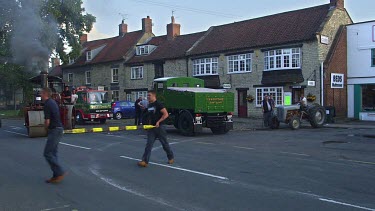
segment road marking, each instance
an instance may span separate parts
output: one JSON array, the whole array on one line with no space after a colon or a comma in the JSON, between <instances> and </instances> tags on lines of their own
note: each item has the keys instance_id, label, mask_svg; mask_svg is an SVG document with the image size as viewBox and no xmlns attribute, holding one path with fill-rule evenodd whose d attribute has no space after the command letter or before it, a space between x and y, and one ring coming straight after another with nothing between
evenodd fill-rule
<instances>
[{"instance_id":1,"label":"road marking","mask_svg":"<svg viewBox=\"0 0 375 211\"><path fill-rule=\"evenodd\" d=\"M64 206L52 208L43 209L40 211L49 211L53 210L67 208L71 206L69 205L64 205Z\"/></svg>"},{"instance_id":2,"label":"road marking","mask_svg":"<svg viewBox=\"0 0 375 211\"><path fill-rule=\"evenodd\" d=\"M375 165L375 162L361 161L355 160L341 159L343 161L348 161L358 163L364 164Z\"/></svg>"},{"instance_id":3,"label":"road marking","mask_svg":"<svg viewBox=\"0 0 375 211\"><path fill-rule=\"evenodd\" d=\"M214 143L200 142L195 142L195 143L207 145L216 145Z\"/></svg>"},{"instance_id":4,"label":"road marking","mask_svg":"<svg viewBox=\"0 0 375 211\"><path fill-rule=\"evenodd\" d=\"M168 168L181 171L192 173L205 176L219 179L224 180L228 180L228 178L227 177L219 176L207 173L197 171L193 170L186 169L172 166L168 165L161 164L152 162L149 162L149 163L154 165ZM122 158L130 160L139 161L141 161L138 159L125 156L119 156Z\"/></svg>"},{"instance_id":5,"label":"road marking","mask_svg":"<svg viewBox=\"0 0 375 211\"><path fill-rule=\"evenodd\" d=\"M15 134L23 136L28 137L28 135L24 134L11 131L5 130L3 131L5 132Z\"/></svg>"},{"instance_id":6,"label":"road marking","mask_svg":"<svg viewBox=\"0 0 375 211\"><path fill-rule=\"evenodd\" d=\"M337 204L345 206L347 206L360 209L365 210L371 211L375 211L375 209L364 207L360 206L347 203L337 201L323 198L319 198L320 202L321 201Z\"/></svg>"},{"instance_id":7,"label":"road marking","mask_svg":"<svg viewBox=\"0 0 375 211\"><path fill-rule=\"evenodd\" d=\"M286 152L279 152L283 154L295 155L300 156L309 157L310 155L300 153Z\"/></svg>"},{"instance_id":8,"label":"road marking","mask_svg":"<svg viewBox=\"0 0 375 211\"><path fill-rule=\"evenodd\" d=\"M99 177L99 179L103 181L107 184L112 186L116 188L129 193L155 202L178 210L185 210L174 206L162 199L149 196L146 195L137 191L130 189L117 183L111 179L109 178L107 178L100 174L96 169L92 169L90 168L91 173L98 177Z\"/></svg>"},{"instance_id":9,"label":"road marking","mask_svg":"<svg viewBox=\"0 0 375 211\"><path fill-rule=\"evenodd\" d=\"M255 148L242 147L238 146L234 146L232 147L242 149L251 150L255 150Z\"/></svg>"},{"instance_id":10,"label":"road marking","mask_svg":"<svg viewBox=\"0 0 375 211\"><path fill-rule=\"evenodd\" d=\"M89 148L81 146L74 145L62 142L60 142L60 144L72 147L83 149L87 150L91 150L91 148Z\"/></svg>"}]
</instances>

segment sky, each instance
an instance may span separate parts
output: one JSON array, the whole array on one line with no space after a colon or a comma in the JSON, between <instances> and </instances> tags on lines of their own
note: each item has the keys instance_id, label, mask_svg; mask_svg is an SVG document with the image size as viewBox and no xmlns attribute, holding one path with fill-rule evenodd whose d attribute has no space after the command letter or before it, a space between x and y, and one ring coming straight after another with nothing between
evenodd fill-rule
<instances>
[{"instance_id":1,"label":"sky","mask_svg":"<svg viewBox=\"0 0 375 211\"><path fill-rule=\"evenodd\" d=\"M89 40L93 40L116 36L118 35L118 27L123 17L126 17L126 22L128 25L128 31L134 31L142 29L141 19L147 16L151 17L154 23L153 32L157 36L166 34L166 26L170 21L173 10L177 23L181 24L181 34L193 33L207 30L209 27L244 20L270 15L282 12L300 9L329 3L329 0L231 0L227 1L219 0L122 0L83 0L86 11L96 16L97 20L93 28L88 37ZM345 0L345 6L354 22L361 22L371 20L375 20L375 0Z\"/></svg>"}]
</instances>

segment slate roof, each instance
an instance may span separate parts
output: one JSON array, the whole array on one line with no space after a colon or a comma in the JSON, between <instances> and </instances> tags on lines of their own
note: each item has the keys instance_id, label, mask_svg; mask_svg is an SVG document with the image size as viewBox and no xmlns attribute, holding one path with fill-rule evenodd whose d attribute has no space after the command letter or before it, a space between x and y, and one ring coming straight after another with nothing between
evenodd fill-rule
<instances>
[{"instance_id":1,"label":"slate roof","mask_svg":"<svg viewBox=\"0 0 375 211\"><path fill-rule=\"evenodd\" d=\"M147 44L158 46L150 55L144 56L135 56L126 63L130 64L148 62L165 60L168 59L173 59L182 58L186 56L186 52L207 32L200 32L198 33L182 35L176 37L172 40L168 40L166 36L153 37Z\"/></svg>"},{"instance_id":2,"label":"slate roof","mask_svg":"<svg viewBox=\"0 0 375 211\"><path fill-rule=\"evenodd\" d=\"M224 25L211 27L210 31L192 50L188 55L197 55L211 53L216 53L226 51L244 49L255 48L300 42L309 40L316 39L316 33L320 31L320 27L327 17L330 10L330 4L326 4L324 5L272 15Z\"/></svg>"},{"instance_id":3,"label":"slate roof","mask_svg":"<svg viewBox=\"0 0 375 211\"><path fill-rule=\"evenodd\" d=\"M71 65L66 65L65 68L70 68L88 65L102 63L122 60L128 51L135 46L144 33L141 31L131 32L127 33L123 36L118 36L106 39L91 41L87 42L83 44L83 50L85 50L79 58ZM105 46L91 61L86 61L86 53L87 51L96 49Z\"/></svg>"}]
</instances>

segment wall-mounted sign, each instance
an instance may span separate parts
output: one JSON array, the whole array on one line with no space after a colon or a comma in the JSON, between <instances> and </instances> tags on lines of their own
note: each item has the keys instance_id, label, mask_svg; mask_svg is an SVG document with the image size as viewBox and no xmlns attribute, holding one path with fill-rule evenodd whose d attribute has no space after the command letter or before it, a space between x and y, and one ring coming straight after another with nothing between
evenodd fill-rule
<instances>
[{"instance_id":1,"label":"wall-mounted sign","mask_svg":"<svg viewBox=\"0 0 375 211\"><path fill-rule=\"evenodd\" d=\"M342 74L332 73L331 76L331 88L344 88L344 74Z\"/></svg>"},{"instance_id":2,"label":"wall-mounted sign","mask_svg":"<svg viewBox=\"0 0 375 211\"><path fill-rule=\"evenodd\" d=\"M320 38L320 42L323 44L328 45L329 43L329 37L327 36L321 35Z\"/></svg>"},{"instance_id":3,"label":"wall-mounted sign","mask_svg":"<svg viewBox=\"0 0 375 211\"><path fill-rule=\"evenodd\" d=\"M308 86L313 87L317 86L316 85L316 82L314 81L308 81Z\"/></svg>"},{"instance_id":4,"label":"wall-mounted sign","mask_svg":"<svg viewBox=\"0 0 375 211\"><path fill-rule=\"evenodd\" d=\"M292 93L290 92L284 92L284 105L291 105L292 103Z\"/></svg>"},{"instance_id":5,"label":"wall-mounted sign","mask_svg":"<svg viewBox=\"0 0 375 211\"><path fill-rule=\"evenodd\" d=\"M105 89L105 87L103 86L98 86L98 91L104 91Z\"/></svg>"},{"instance_id":6,"label":"wall-mounted sign","mask_svg":"<svg viewBox=\"0 0 375 211\"><path fill-rule=\"evenodd\" d=\"M226 84L228 83L224 84L223 83L223 88L226 89L231 89L232 88L231 84Z\"/></svg>"}]
</instances>

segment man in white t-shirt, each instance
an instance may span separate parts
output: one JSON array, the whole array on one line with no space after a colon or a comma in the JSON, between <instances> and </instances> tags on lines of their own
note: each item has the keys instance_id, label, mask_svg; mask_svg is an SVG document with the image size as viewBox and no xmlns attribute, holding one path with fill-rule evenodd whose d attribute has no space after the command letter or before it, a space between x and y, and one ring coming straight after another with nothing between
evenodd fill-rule
<instances>
[{"instance_id":1,"label":"man in white t-shirt","mask_svg":"<svg viewBox=\"0 0 375 211\"><path fill-rule=\"evenodd\" d=\"M301 94L301 96L300 100L301 106L302 106L306 107L307 105L307 100L305 96L303 95L305 94Z\"/></svg>"},{"instance_id":2,"label":"man in white t-shirt","mask_svg":"<svg viewBox=\"0 0 375 211\"><path fill-rule=\"evenodd\" d=\"M72 104L76 104L78 97L77 93L76 95L76 90L73 90L71 97L71 102Z\"/></svg>"}]
</instances>

